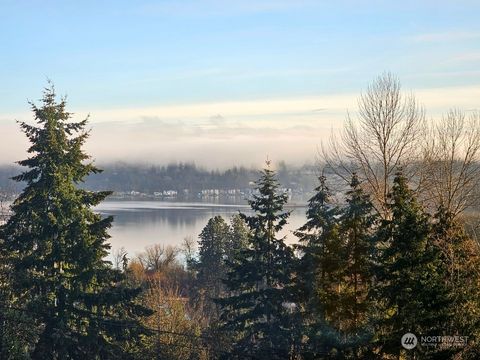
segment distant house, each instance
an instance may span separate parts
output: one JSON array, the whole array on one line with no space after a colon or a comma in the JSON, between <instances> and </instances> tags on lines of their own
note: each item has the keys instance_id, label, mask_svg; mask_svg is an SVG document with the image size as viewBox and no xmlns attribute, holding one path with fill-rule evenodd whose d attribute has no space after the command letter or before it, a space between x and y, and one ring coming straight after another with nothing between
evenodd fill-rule
<instances>
[{"instance_id":1,"label":"distant house","mask_svg":"<svg viewBox=\"0 0 480 360\"><path fill-rule=\"evenodd\" d=\"M164 197L176 197L178 194L179 193L175 190L165 190L162 192Z\"/></svg>"}]
</instances>

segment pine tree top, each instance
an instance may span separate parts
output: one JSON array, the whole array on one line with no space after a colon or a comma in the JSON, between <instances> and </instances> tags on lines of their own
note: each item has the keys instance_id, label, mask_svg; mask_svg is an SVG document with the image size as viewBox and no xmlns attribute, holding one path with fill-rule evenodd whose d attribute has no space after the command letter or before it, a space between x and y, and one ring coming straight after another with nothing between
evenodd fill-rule
<instances>
[{"instance_id":1,"label":"pine tree top","mask_svg":"<svg viewBox=\"0 0 480 360\"><path fill-rule=\"evenodd\" d=\"M288 200L288 195L284 192L280 191L280 185L276 177L275 171L271 170L267 162L267 167L261 171L259 180L255 181L255 188L258 192L258 194L254 194L248 202L251 208L256 214L255 216L243 216L244 220L249 224L252 229L261 229L265 223L272 231L277 232L281 230L287 222L290 212L283 212L283 209Z\"/></svg>"},{"instance_id":2,"label":"pine tree top","mask_svg":"<svg viewBox=\"0 0 480 360\"><path fill-rule=\"evenodd\" d=\"M318 178L319 184L315 189L315 194L309 199L306 214L307 222L295 232L296 236L300 237L300 242L308 238L307 233L311 231L321 231L324 227L332 225L339 210L334 206L332 206L331 199L331 193L329 188L326 183L326 177L322 175Z\"/></svg>"}]
</instances>

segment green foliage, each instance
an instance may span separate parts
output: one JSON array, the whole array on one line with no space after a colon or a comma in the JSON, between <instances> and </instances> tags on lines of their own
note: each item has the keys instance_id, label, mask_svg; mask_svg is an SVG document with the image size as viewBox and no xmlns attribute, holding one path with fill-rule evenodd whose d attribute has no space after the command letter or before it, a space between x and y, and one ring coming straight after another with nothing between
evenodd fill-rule
<instances>
[{"instance_id":1,"label":"green foliage","mask_svg":"<svg viewBox=\"0 0 480 360\"><path fill-rule=\"evenodd\" d=\"M257 183L258 192L249 203L254 212L252 216L242 215L251 231L248 248L244 249L233 264L225 283L231 293L229 297L218 300L222 308L223 329L232 335L233 341L231 352L227 358L258 358L281 359L289 358L292 354L293 342L292 324L288 304L291 304L292 263L293 257L292 249L285 244L283 239L278 239L277 234L286 223L289 213L282 210L287 200L286 194L279 192L279 185L275 178L275 173L269 169L265 169Z\"/></svg>"},{"instance_id":2,"label":"green foliage","mask_svg":"<svg viewBox=\"0 0 480 360\"><path fill-rule=\"evenodd\" d=\"M232 216L230 220L230 236L229 247L227 247L227 262L233 262L238 256L242 251L248 247L248 242L250 231L241 215L237 214Z\"/></svg>"},{"instance_id":3,"label":"green foliage","mask_svg":"<svg viewBox=\"0 0 480 360\"><path fill-rule=\"evenodd\" d=\"M218 318L218 308L212 299L223 297L224 291L224 286L223 281L226 277L228 269L226 261L228 249L230 248L229 237L230 239L230 227L221 216L215 216L209 220L199 236L199 258L196 266L197 272L197 285L200 290L199 292L202 296L205 312L211 318Z\"/></svg>"},{"instance_id":4,"label":"green foliage","mask_svg":"<svg viewBox=\"0 0 480 360\"><path fill-rule=\"evenodd\" d=\"M390 196L389 209L391 213L391 219L383 221L379 231L378 240L381 244L379 251L379 259L376 269L376 279L377 283L375 289L379 317L376 330L376 344L382 354L388 354L398 356L405 352L400 345L399 339L408 332L420 335L444 335L445 325L448 321L451 302L448 292L443 283L438 248L428 241L430 230L430 219L417 202L412 192L408 187L406 178L399 172L395 177L393 188ZM423 353L422 357L433 356L431 351L424 347L418 346L414 349L409 351L409 357Z\"/></svg>"},{"instance_id":5,"label":"green foliage","mask_svg":"<svg viewBox=\"0 0 480 360\"><path fill-rule=\"evenodd\" d=\"M300 239L296 248L300 255L297 261L295 283L296 297L300 308L303 325L302 334L307 336L307 341L302 351L307 358L330 353L339 343L339 335L327 320L333 319L339 299L337 295L336 286L340 280L343 267L337 217L339 213L339 209L330 203L331 194L326 184L326 177L319 177L320 184L315 190L314 196L309 200L306 214L307 222L294 234Z\"/></svg>"},{"instance_id":6,"label":"green foliage","mask_svg":"<svg viewBox=\"0 0 480 360\"><path fill-rule=\"evenodd\" d=\"M38 127L23 123L19 124L31 143L29 150L30 157L18 163L28 169L14 178L27 184L12 206L13 215L1 229L2 253L11 275L9 279L11 290L8 306L21 309L33 320L26 326L34 333L25 343L33 359L71 359L86 358L91 359L128 358L126 347L145 333L137 318L148 313L147 309L137 305L133 302L141 290L124 286L122 272L113 269L105 259L110 248L108 230L111 225L112 217L104 218L92 211L91 207L97 205L111 193L86 191L76 187L88 174L101 172L89 160L82 147L89 134L85 129L88 121L70 122L71 114L65 110L65 99L57 102L53 86L45 90L41 107L31 104Z\"/></svg>"},{"instance_id":7,"label":"green foliage","mask_svg":"<svg viewBox=\"0 0 480 360\"><path fill-rule=\"evenodd\" d=\"M220 216L216 216L210 219L199 235L198 248L199 248L198 259L190 260L190 268L194 270L196 276L195 283L195 292L192 300L202 304L206 316L213 322L217 321L219 317L219 308L214 300L225 296L227 290L224 283L227 277L228 272L237 255L248 246L248 229L243 219L238 215L233 215L229 224Z\"/></svg>"},{"instance_id":8,"label":"green foliage","mask_svg":"<svg viewBox=\"0 0 480 360\"><path fill-rule=\"evenodd\" d=\"M343 349L344 354L354 358L363 357L368 349L368 343L372 336L373 331L371 322L373 301L369 298L369 293L372 287L372 271L374 250L375 246L374 229L377 219L370 198L363 190L356 174L351 179L350 189L346 194L347 206L342 210L339 221L343 247L342 252L345 265L340 286L340 300L338 304L336 317L339 322L339 329L343 335L344 340Z\"/></svg>"},{"instance_id":9,"label":"green foliage","mask_svg":"<svg viewBox=\"0 0 480 360\"><path fill-rule=\"evenodd\" d=\"M451 303L450 308L452 315L449 321L445 323L445 331L449 334L461 335L471 337L467 352L474 352L475 346L477 354L480 346L479 338L480 334L480 318L479 314L480 304L480 249L473 239L469 238L460 222L450 213L441 207L435 215L430 236L430 240L440 249L440 267L443 280L451 297ZM451 352L458 352L462 350L453 348Z\"/></svg>"},{"instance_id":10,"label":"green foliage","mask_svg":"<svg viewBox=\"0 0 480 360\"><path fill-rule=\"evenodd\" d=\"M373 214L373 208L368 196L361 189L358 179L354 174L351 184L351 188L347 193L347 205L341 210L330 203L331 196L324 177L320 177L320 185L315 189L316 193L309 201L307 212L307 222L295 233L299 238L298 249L300 253L297 269L296 282L298 300L301 305L304 328L303 333L308 338L304 351L305 357L358 357L362 355L371 335L371 302L368 298L371 280L372 256L374 244L373 239L373 231L376 218Z\"/></svg>"}]
</instances>

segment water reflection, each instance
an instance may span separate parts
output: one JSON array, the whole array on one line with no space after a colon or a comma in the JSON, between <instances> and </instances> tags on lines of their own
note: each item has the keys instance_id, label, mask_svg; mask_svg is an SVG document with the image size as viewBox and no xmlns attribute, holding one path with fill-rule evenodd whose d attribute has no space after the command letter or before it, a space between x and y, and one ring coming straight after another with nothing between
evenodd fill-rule
<instances>
[{"instance_id":1,"label":"water reflection","mask_svg":"<svg viewBox=\"0 0 480 360\"><path fill-rule=\"evenodd\" d=\"M174 245L180 245L185 237L190 236L196 239L203 228L211 217L220 215L227 219L239 211L250 213L249 207L245 204L184 203L180 202L146 201L105 201L95 209L103 215L114 215L114 222L111 231L110 229L112 249L123 247L132 255L142 251L145 247L156 243ZM295 208L282 236L287 236L287 242L291 243L296 240L291 232L303 224L305 220L305 208Z\"/></svg>"}]
</instances>

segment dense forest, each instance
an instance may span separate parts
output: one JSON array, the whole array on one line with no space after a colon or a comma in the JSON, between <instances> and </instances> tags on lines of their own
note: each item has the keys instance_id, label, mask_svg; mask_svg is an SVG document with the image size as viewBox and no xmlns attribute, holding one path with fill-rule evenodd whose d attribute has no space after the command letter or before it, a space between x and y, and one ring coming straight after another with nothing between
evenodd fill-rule
<instances>
[{"instance_id":1,"label":"dense forest","mask_svg":"<svg viewBox=\"0 0 480 360\"><path fill-rule=\"evenodd\" d=\"M467 116L457 109L449 112L431 128L424 120L424 114L413 96L402 95L399 80L389 73L377 78L359 99L358 117L348 119L343 137L331 139L334 146L322 148L327 171L320 171L306 210L306 223L295 232L298 242L291 247L279 233L289 220L288 193L280 182L282 167L276 169L269 160L255 177L248 203L252 211L227 219L217 216L210 219L196 240L187 238L181 247L153 245L134 258L121 249L112 254L113 263L106 259L110 252L109 233L113 218L98 215L91 209L112 193L81 186L88 175L101 173L82 149L88 136L87 121L72 122L64 99L57 100L53 87L46 88L41 106L31 104L37 125L19 124L31 143L29 157L18 164L23 168L13 179L23 185L0 232L0 359L477 359L480 355L480 247L474 231L468 231L466 210L478 204L480 137L480 113ZM208 173L187 164L169 167L144 169L144 181L180 170L192 174L182 186ZM334 195L329 184L344 178L347 190ZM215 175L232 177L252 171L239 169Z\"/></svg>"}]
</instances>

